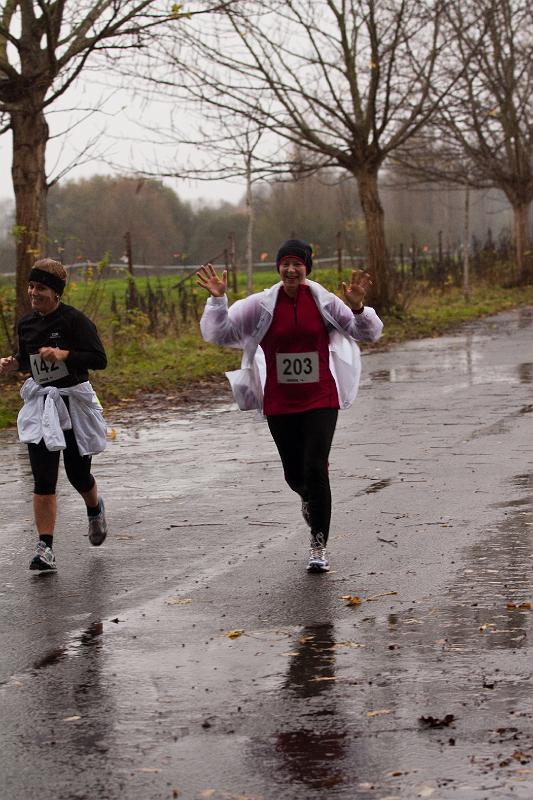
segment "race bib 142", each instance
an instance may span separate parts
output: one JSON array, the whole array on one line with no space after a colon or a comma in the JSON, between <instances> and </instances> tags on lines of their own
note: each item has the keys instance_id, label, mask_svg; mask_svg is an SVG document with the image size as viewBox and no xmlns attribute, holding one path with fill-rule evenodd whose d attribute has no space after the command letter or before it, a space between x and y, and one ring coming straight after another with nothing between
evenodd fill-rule
<instances>
[{"instance_id":1,"label":"race bib 142","mask_svg":"<svg viewBox=\"0 0 533 800\"><path fill-rule=\"evenodd\" d=\"M34 379L37 383L42 384L58 380L69 375L68 369L64 361L60 361L52 362L44 360L39 353L30 355L30 363L32 375Z\"/></svg>"}]
</instances>

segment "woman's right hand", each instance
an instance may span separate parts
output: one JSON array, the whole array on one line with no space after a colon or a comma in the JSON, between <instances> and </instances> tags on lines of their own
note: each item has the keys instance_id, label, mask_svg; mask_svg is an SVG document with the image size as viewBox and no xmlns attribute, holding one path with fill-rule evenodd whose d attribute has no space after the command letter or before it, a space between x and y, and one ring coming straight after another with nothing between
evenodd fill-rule
<instances>
[{"instance_id":1,"label":"woman's right hand","mask_svg":"<svg viewBox=\"0 0 533 800\"><path fill-rule=\"evenodd\" d=\"M223 270L221 279L218 277L211 263L207 263L200 268L196 274L197 276L197 284L208 291L212 297L221 297L225 295L227 286L227 270Z\"/></svg>"},{"instance_id":2,"label":"woman's right hand","mask_svg":"<svg viewBox=\"0 0 533 800\"><path fill-rule=\"evenodd\" d=\"M11 357L0 358L0 374L4 374L15 371L18 367L18 362L15 357L9 356Z\"/></svg>"}]
</instances>

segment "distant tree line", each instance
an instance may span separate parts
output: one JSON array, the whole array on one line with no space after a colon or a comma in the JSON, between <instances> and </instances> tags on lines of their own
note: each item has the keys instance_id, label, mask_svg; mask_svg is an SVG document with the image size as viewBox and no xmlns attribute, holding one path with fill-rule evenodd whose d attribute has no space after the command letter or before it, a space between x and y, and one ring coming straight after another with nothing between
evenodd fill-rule
<instances>
[{"instance_id":1,"label":"distant tree line","mask_svg":"<svg viewBox=\"0 0 533 800\"><path fill-rule=\"evenodd\" d=\"M87 179L65 181L52 187L48 194L48 253L68 264L84 261L98 262L106 253L114 263L125 257L125 233L130 231L134 263L140 265L179 265L197 264L217 257L220 262L230 234L234 234L237 265L244 263L246 243L246 214L244 203L198 206L179 197L173 190L158 180L129 177L94 176ZM340 245L345 255L363 257L366 252L366 229L355 182L332 172L325 176L313 175L289 182L275 181L260 185L254 193L255 229L253 256L255 262L273 262L279 242L293 235L311 241L319 258L334 257ZM435 250L439 245L450 252L460 248L463 226L463 192L457 189L433 184L404 187L400 175L383 173L381 193L387 217L387 235L391 252L396 255L402 246L407 259L411 248ZM473 192L472 209L472 234L479 242L497 241L500 236L509 235L512 219L509 207L503 194L494 190ZM5 224L0 231L0 272L15 272L15 244L9 230L10 209L5 201L3 207Z\"/></svg>"}]
</instances>

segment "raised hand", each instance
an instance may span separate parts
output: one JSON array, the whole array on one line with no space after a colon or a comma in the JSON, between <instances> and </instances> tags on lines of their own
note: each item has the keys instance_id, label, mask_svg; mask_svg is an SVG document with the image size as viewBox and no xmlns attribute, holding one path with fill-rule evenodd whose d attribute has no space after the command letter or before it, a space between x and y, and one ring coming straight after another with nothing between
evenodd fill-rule
<instances>
[{"instance_id":1,"label":"raised hand","mask_svg":"<svg viewBox=\"0 0 533 800\"><path fill-rule=\"evenodd\" d=\"M344 297L346 302L352 309L357 310L361 308L367 292L372 285L372 280L370 274L363 270L353 270L351 274L351 279L349 285L342 281L342 286Z\"/></svg>"},{"instance_id":2,"label":"raised hand","mask_svg":"<svg viewBox=\"0 0 533 800\"><path fill-rule=\"evenodd\" d=\"M227 270L223 270L221 279L217 274L212 264L208 263L201 267L197 272L197 285L205 289L214 297L221 297L225 295L227 286Z\"/></svg>"}]
</instances>

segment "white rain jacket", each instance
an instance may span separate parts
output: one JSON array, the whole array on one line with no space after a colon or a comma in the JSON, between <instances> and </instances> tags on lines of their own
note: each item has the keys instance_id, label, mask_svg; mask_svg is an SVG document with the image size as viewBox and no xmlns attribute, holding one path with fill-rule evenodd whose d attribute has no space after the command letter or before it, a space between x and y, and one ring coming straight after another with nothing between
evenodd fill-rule
<instances>
[{"instance_id":1,"label":"white rain jacket","mask_svg":"<svg viewBox=\"0 0 533 800\"><path fill-rule=\"evenodd\" d=\"M42 386L29 377L21 387L20 394L24 402L17 419L19 438L21 442L38 444L43 438L48 451L65 450L66 444L63 431L72 429L81 455L94 455L103 451L106 446L106 426L101 405L89 381L83 382L74 386L62 388ZM69 411L61 397L69 396Z\"/></svg>"},{"instance_id":2,"label":"white rain jacket","mask_svg":"<svg viewBox=\"0 0 533 800\"><path fill-rule=\"evenodd\" d=\"M263 350L258 346L271 324L279 290L284 285L280 282L270 288L238 301L229 308L227 296L208 298L200 323L203 338L208 342L244 349L240 370L226 373L239 407L244 410L258 409L262 411L263 392L266 379L266 366ZM383 324L372 307L365 307L361 314L354 315L351 309L339 298L314 281L306 280L329 332L329 366L337 387L340 408L345 409L351 406L357 394L361 368L360 352L355 341L375 342L380 338ZM244 401L241 390L243 385L248 391Z\"/></svg>"}]
</instances>

